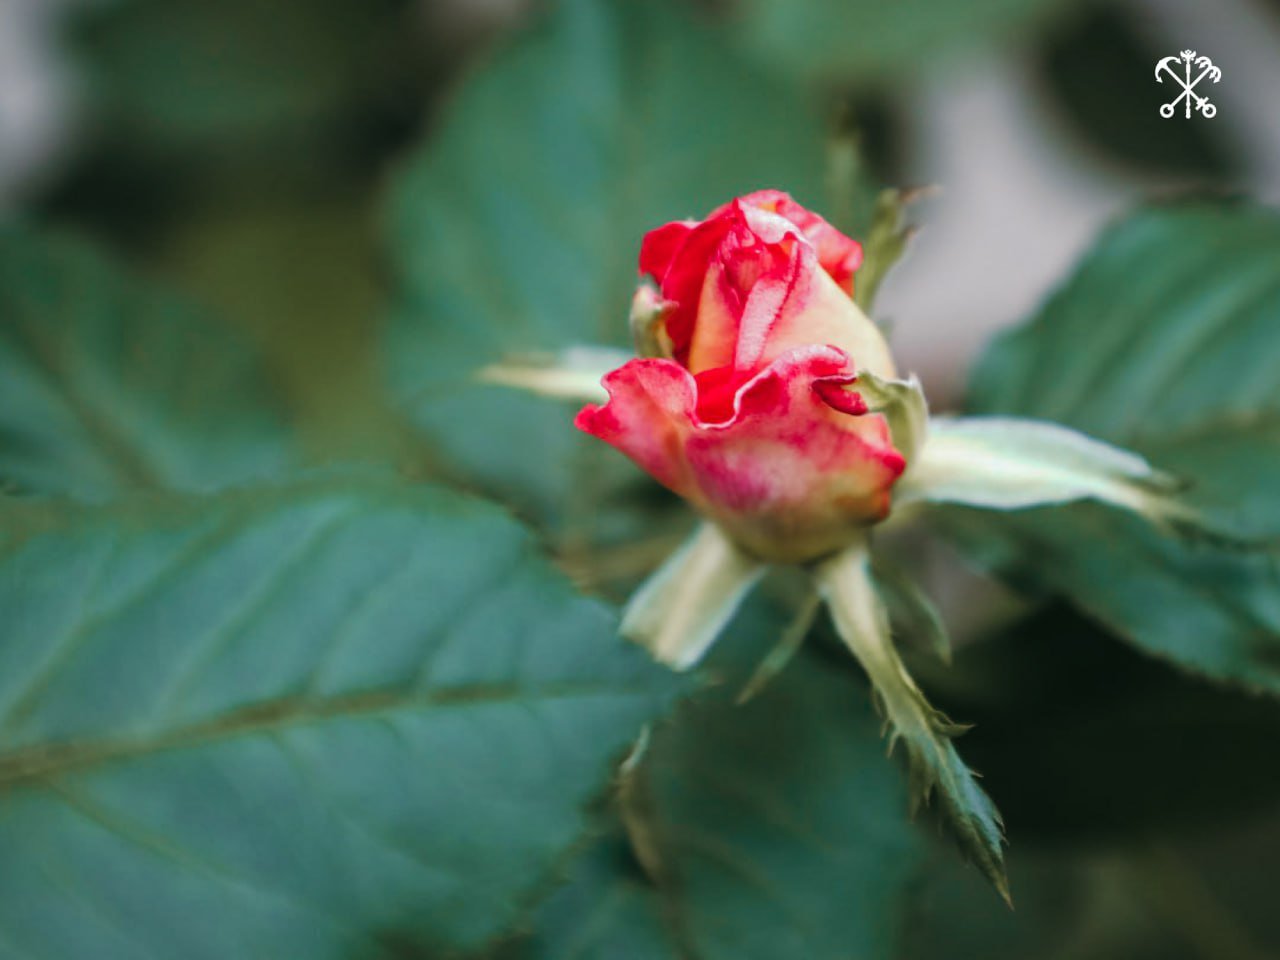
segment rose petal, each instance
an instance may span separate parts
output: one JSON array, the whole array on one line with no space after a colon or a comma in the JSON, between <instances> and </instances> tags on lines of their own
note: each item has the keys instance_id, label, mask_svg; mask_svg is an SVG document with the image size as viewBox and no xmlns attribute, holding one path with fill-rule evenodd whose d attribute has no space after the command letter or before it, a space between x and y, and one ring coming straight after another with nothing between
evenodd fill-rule
<instances>
[{"instance_id":1,"label":"rose petal","mask_svg":"<svg viewBox=\"0 0 1280 960\"><path fill-rule=\"evenodd\" d=\"M857 416L868 412L868 405L862 396L857 392L845 389L856 381L857 377L833 377L815 382L814 388L820 398L831 407L839 412Z\"/></svg>"},{"instance_id":2,"label":"rose petal","mask_svg":"<svg viewBox=\"0 0 1280 960\"><path fill-rule=\"evenodd\" d=\"M635 359L604 377L610 399L605 405L585 407L576 418L578 427L612 444L661 482L722 524L745 548L776 560L805 560L837 548L855 530L886 515L892 486L905 467L905 460L893 446L886 422L879 414L859 414L855 395L841 389L853 381L852 365L846 353L832 346L810 346L791 350L751 377L729 365L695 378L673 360ZM731 407L726 410L725 395L736 386Z\"/></svg>"},{"instance_id":3,"label":"rose petal","mask_svg":"<svg viewBox=\"0 0 1280 960\"><path fill-rule=\"evenodd\" d=\"M894 447L884 417L872 414L857 415L831 407L819 392L820 384L849 382L847 357L832 347L809 347L789 352L742 386L735 401L735 417L723 424L704 424L688 435L685 459L708 510L748 548L777 557L780 550L793 550L797 559L839 547L853 528L881 518L888 512L892 484L905 468L905 460Z\"/></svg>"},{"instance_id":4,"label":"rose petal","mask_svg":"<svg viewBox=\"0 0 1280 960\"><path fill-rule=\"evenodd\" d=\"M701 424L721 424L733 419L736 414L736 401L739 390L752 376L748 373L728 364L703 371L695 375L696 391L696 417Z\"/></svg>"},{"instance_id":5,"label":"rose petal","mask_svg":"<svg viewBox=\"0 0 1280 960\"><path fill-rule=\"evenodd\" d=\"M699 224L696 220L673 221L649 232L643 237L639 259L639 274L652 276L660 282L665 276L674 258L687 239L689 234Z\"/></svg>"},{"instance_id":6,"label":"rose petal","mask_svg":"<svg viewBox=\"0 0 1280 960\"><path fill-rule=\"evenodd\" d=\"M729 363L753 370L765 365L764 348L768 330L783 310L801 310L810 281L809 274L817 270L813 253L793 224L769 212L734 204L727 207L723 217L731 223L706 267L700 300L685 362L694 374Z\"/></svg>"},{"instance_id":7,"label":"rose petal","mask_svg":"<svg viewBox=\"0 0 1280 960\"><path fill-rule=\"evenodd\" d=\"M816 343L835 345L851 357L857 369L870 371L888 380L897 376L888 346L878 329L824 271L813 269L805 270L803 259L798 267L806 282L797 285L772 316L766 311L744 315L738 343L737 362L743 365L766 365L791 350Z\"/></svg>"},{"instance_id":8,"label":"rose petal","mask_svg":"<svg viewBox=\"0 0 1280 960\"><path fill-rule=\"evenodd\" d=\"M776 331L787 328L790 321L803 314L807 317L807 309L814 275L817 271L813 249L806 243L795 243L784 259L759 278L750 289L740 316L734 361L738 367L755 368L767 364L787 349L800 343L790 342L780 349L775 348ZM818 330L815 335L804 340L808 344L835 342Z\"/></svg>"},{"instance_id":9,"label":"rose petal","mask_svg":"<svg viewBox=\"0 0 1280 960\"><path fill-rule=\"evenodd\" d=\"M863 254L861 244L845 235L820 216L797 203L787 193L776 190L760 190L741 198L741 203L777 213L795 225L814 247L820 265L847 295L852 296L854 275L862 262Z\"/></svg>"},{"instance_id":10,"label":"rose petal","mask_svg":"<svg viewBox=\"0 0 1280 960\"><path fill-rule=\"evenodd\" d=\"M632 359L601 380L610 398L604 405L587 405L574 418L578 428L611 444L661 483L687 499L697 500L697 492L691 482L684 452L687 436L694 430L695 386L693 377L677 363L663 359Z\"/></svg>"},{"instance_id":11,"label":"rose petal","mask_svg":"<svg viewBox=\"0 0 1280 960\"><path fill-rule=\"evenodd\" d=\"M692 227L667 261L665 271L648 270L658 282L663 297L676 305L666 317L666 330L672 342L676 360L685 362L699 315L699 302L709 266L719 247L735 224L730 218L703 221ZM649 259L654 267L660 266L666 254L666 247L678 233L669 224L655 232L667 232L656 239Z\"/></svg>"}]
</instances>

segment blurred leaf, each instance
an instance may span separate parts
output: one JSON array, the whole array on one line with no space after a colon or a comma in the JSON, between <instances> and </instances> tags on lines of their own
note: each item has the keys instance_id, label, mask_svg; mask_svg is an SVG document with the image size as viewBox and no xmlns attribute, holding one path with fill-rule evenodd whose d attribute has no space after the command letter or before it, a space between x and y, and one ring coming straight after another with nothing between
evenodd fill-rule
<instances>
[{"instance_id":1,"label":"blurred leaf","mask_svg":"<svg viewBox=\"0 0 1280 960\"><path fill-rule=\"evenodd\" d=\"M1031 322L997 339L978 367L972 379L971 410L980 413L1012 413L1054 420L1149 455L1155 467L1177 469L1194 484L1189 497L1214 523L1230 526L1258 540L1280 534L1280 456L1276 453L1274 415L1280 412L1280 383L1273 360L1280 291L1280 217L1273 211L1241 204L1190 202L1143 210L1109 231L1073 277ZM1210 676L1280 693L1280 562L1274 553L1239 554L1204 543L1175 542L1130 519L1089 505L1005 515L956 515L956 528L987 563L1056 588L1101 621L1148 651Z\"/></svg>"},{"instance_id":2,"label":"blurred leaf","mask_svg":"<svg viewBox=\"0 0 1280 960\"><path fill-rule=\"evenodd\" d=\"M1236 941L1252 941L1253 953L1237 948L1233 956L1263 958L1280 944L1280 918L1275 909L1274 890L1274 865L1280 857L1280 806L1273 805L1268 816L1252 819L1232 827L1229 833L1217 832L1153 858L1151 874L1173 878L1172 886L1186 890L1189 896L1168 898L1164 919L1185 929L1191 925L1183 909L1192 896L1233 923Z\"/></svg>"},{"instance_id":3,"label":"blurred leaf","mask_svg":"<svg viewBox=\"0 0 1280 960\"><path fill-rule=\"evenodd\" d=\"M961 4L937 0L900 0L888 4L874 0L737 0L736 17L744 44L765 59L799 75L822 80L864 78L878 74L899 74L932 60L950 48L972 47L1032 26L1061 2L1057 0L982 0Z\"/></svg>"},{"instance_id":4,"label":"blurred leaf","mask_svg":"<svg viewBox=\"0 0 1280 960\"><path fill-rule=\"evenodd\" d=\"M1259 539L1280 537L1280 498L1273 478L1280 478L1280 410L1267 409L1254 416L1208 421L1201 426L1143 443L1148 455L1175 476L1195 478L1194 484L1183 497L1225 529L1236 531L1241 537Z\"/></svg>"},{"instance_id":5,"label":"blurred leaf","mask_svg":"<svg viewBox=\"0 0 1280 960\"><path fill-rule=\"evenodd\" d=\"M404 149L421 127L425 102L472 44L456 41L448 58L429 53L435 18L414 0L219 0L108 0L67 11L69 52L81 77L78 150L41 200L41 216L101 237L185 289L197 289L226 316L225 301L248 303L253 317L283 306L269 322L249 328L252 338L271 340L282 316L308 327L289 357L341 352L357 325L324 324L342 307L370 299L375 277L364 269L377 261L373 212L389 158ZM323 415L343 422L343 453L359 445L360 419L335 401ZM373 349L366 337L354 359L355 380L373 384ZM276 364L290 390L304 363ZM327 357L318 357L316 379L330 373ZM343 370L336 378L343 387L354 379ZM198 281L212 277L221 284L212 290ZM287 231L294 234L294 248L283 248ZM362 319L381 317L382 310L369 310Z\"/></svg>"},{"instance_id":6,"label":"blurred leaf","mask_svg":"<svg viewBox=\"0 0 1280 960\"><path fill-rule=\"evenodd\" d=\"M628 802L641 837L649 876L637 864L620 830L606 837L573 866L569 882L537 914L535 935L511 958L697 958L703 960L889 958L901 933L903 900L924 851L919 835L906 821L907 796L899 769L886 758L865 682L810 649L802 653L747 706L734 706L738 679L690 703L656 730ZM756 601L738 617L725 642L741 645L743 632L758 634L763 645L777 637L785 618Z\"/></svg>"},{"instance_id":7,"label":"blurred leaf","mask_svg":"<svg viewBox=\"0 0 1280 960\"><path fill-rule=\"evenodd\" d=\"M828 148L827 197L826 219L842 231L863 241L865 255L868 235L873 229L883 201L884 185L901 183L910 178L908 122L895 91L880 87L858 86L841 90L835 99L830 121L833 129Z\"/></svg>"},{"instance_id":8,"label":"blurred leaf","mask_svg":"<svg viewBox=\"0 0 1280 960\"><path fill-rule=\"evenodd\" d=\"M1074 275L1032 320L994 342L972 378L971 404L976 408L1017 410L1060 421L1113 442L1136 444L1164 441L1177 432L1205 427L1231 417L1252 417L1263 411L1280 411L1280 384L1265 348L1274 332L1280 280L1275 264L1280 251L1280 213L1244 203L1189 201L1142 209L1108 230Z\"/></svg>"},{"instance_id":9,"label":"blurred leaf","mask_svg":"<svg viewBox=\"0 0 1280 960\"><path fill-rule=\"evenodd\" d=\"M250 144L295 145L333 137L336 125L361 123L360 111L374 111L378 92L397 81L398 59L389 55L403 33L405 0L222 0L216 4L195 0L120 0L95 6L78 22L75 37L92 102L101 115L102 134L132 153L142 148L198 160L201 153L221 156Z\"/></svg>"},{"instance_id":10,"label":"blurred leaf","mask_svg":"<svg viewBox=\"0 0 1280 960\"><path fill-rule=\"evenodd\" d=\"M1028 851L1020 843L1010 848L1008 862L1012 884L1018 895L1016 910L1010 911L1002 902L990 896L990 889L982 878L947 851L939 850L929 859L911 899L902 947L896 960L945 960L949 958L980 958L984 960L1062 960L1080 958L1102 960L1096 954L1076 949L1083 944L1093 945L1084 927L1084 908L1089 897L1114 893L1086 874L1075 861L1062 855L1048 856L1041 850ZM1090 883L1101 888L1095 894Z\"/></svg>"},{"instance_id":11,"label":"blurred leaf","mask_svg":"<svg viewBox=\"0 0 1280 960\"><path fill-rule=\"evenodd\" d=\"M624 344L642 233L672 219L703 215L733 195L768 185L791 190L805 203L821 200L824 158L823 124L812 98L746 64L677 4L647 0L559 0L544 20L506 46L459 90L433 141L410 160L390 200L390 240L401 293L386 348L390 377L416 422L454 462L484 487L544 520L579 528L595 523L602 496L639 476L620 454L575 432L572 406L468 381L473 370L510 354L557 350L576 343Z\"/></svg>"},{"instance_id":12,"label":"blurred leaf","mask_svg":"<svg viewBox=\"0 0 1280 960\"><path fill-rule=\"evenodd\" d=\"M681 949L676 933L668 929L660 896L638 865L623 827L615 824L604 837L598 839L569 865L566 882L531 919L534 932L506 946L497 954L498 960L558 960L569 957L579 960L612 960L617 957L629 960L674 960L698 956Z\"/></svg>"},{"instance_id":13,"label":"blurred leaf","mask_svg":"<svg viewBox=\"0 0 1280 960\"><path fill-rule=\"evenodd\" d=\"M154 499L102 509L13 501L2 506L6 531L0 551L0 602L11 625L0 653L0 924L4 945L22 955L55 958L342 957L361 950L384 957L409 944L435 955L486 940L508 923L584 826L583 802L604 787L612 762L675 691L675 679L616 637L613 615L570 591L516 526L491 507L436 490L349 479L192 500Z\"/></svg>"},{"instance_id":14,"label":"blurred leaf","mask_svg":"<svg viewBox=\"0 0 1280 960\"><path fill-rule=\"evenodd\" d=\"M1275 553L1247 553L1163 538L1141 519L1093 505L1084 504L1019 514L951 513L946 519L947 528L979 563L1036 587L1057 590L1083 610L1147 652L1214 679L1234 682L1248 689L1280 694L1280 571Z\"/></svg>"},{"instance_id":15,"label":"blurred leaf","mask_svg":"<svg viewBox=\"0 0 1280 960\"><path fill-rule=\"evenodd\" d=\"M1160 58L1178 51L1160 47L1161 37L1148 37L1135 12L1115 3L1086 7L1045 38L1037 63L1053 105L1070 126L1106 159L1130 165L1140 175L1159 174L1222 180L1240 172L1238 160L1228 150L1221 128L1195 122L1170 122L1160 117L1157 109L1177 92L1155 85L1152 71Z\"/></svg>"},{"instance_id":16,"label":"blurred leaf","mask_svg":"<svg viewBox=\"0 0 1280 960\"><path fill-rule=\"evenodd\" d=\"M1140 841L1122 849L1103 851L1075 846L1052 850L1015 848L1009 866L1019 893L1018 909L1013 914L991 903L987 891L940 856L930 867L914 901L905 946L898 960L936 960L941 957L980 957L984 960L1218 960L1269 960L1271 953L1253 950L1236 933L1228 905L1218 901L1216 887L1174 891L1183 884L1167 863L1160 863Z\"/></svg>"},{"instance_id":17,"label":"blurred leaf","mask_svg":"<svg viewBox=\"0 0 1280 960\"><path fill-rule=\"evenodd\" d=\"M290 462L290 441L280 406L252 347L182 301L125 274L87 246L70 240L45 238L21 228L0 228L0 478L22 491L65 494L92 499L104 498L133 487L211 490L278 471Z\"/></svg>"},{"instance_id":18,"label":"blurred leaf","mask_svg":"<svg viewBox=\"0 0 1280 960\"><path fill-rule=\"evenodd\" d=\"M1040 958L1115 960L1267 956L1240 948L1232 913L1252 894L1259 905L1275 903L1261 873L1250 885L1238 856L1220 864L1193 890L1160 852L1191 843L1219 850L1226 832L1237 832L1275 808L1280 796L1280 771L1267 760L1280 733L1280 705L1268 698L1248 698L1183 673L1119 644L1108 632L1057 604L959 652L950 670L925 657L912 664L935 702L977 724L961 744L986 775L984 782L1005 811L1014 843L1009 852L1010 878L1019 900L1013 915L992 901L984 884L939 852L913 897L903 960L980 956L985 960Z\"/></svg>"},{"instance_id":19,"label":"blurred leaf","mask_svg":"<svg viewBox=\"0 0 1280 960\"><path fill-rule=\"evenodd\" d=\"M912 667L939 705L976 724L963 740L964 753L985 773L984 782L1001 805L1019 847L1038 842L1073 847L1198 834L1213 824L1226 824L1273 808L1280 799L1280 769L1266 760L1280 736L1280 704L1269 698L1249 698L1185 674L1116 643L1113 635L1057 604L1019 622L994 637L960 650L950 671L925 662Z\"/></svg>"},{"instance_id":20,"label":"blurred leaf","mask_svg":"<svg viewBox=\"0 0 1280 960\"><path fill-rule=\"evenodd\" d=\"M288 203L322 206L358 191L367 211L388 159L416 135L431 88L455 67L426 52L430 40L419 5L409 0L219 0L110 0L69 10L69 50L80 79L79 148L41 203L44 215L108 237L114 245L164 258L177 231L188 241L205 218L277 208Z\"/></svg>"}]
</instances>

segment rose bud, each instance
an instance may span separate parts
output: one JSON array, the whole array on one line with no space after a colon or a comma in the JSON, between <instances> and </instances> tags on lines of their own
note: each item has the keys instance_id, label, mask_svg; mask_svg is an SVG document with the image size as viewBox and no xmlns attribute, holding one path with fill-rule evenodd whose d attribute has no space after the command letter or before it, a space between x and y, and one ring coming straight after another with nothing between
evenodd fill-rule
<instances>
[{"instance_id":1,"label":"rose bud","mask_svg":"<svg viewBox=\"0 0 1280 960\"><path fill-rule=\"evenodd\" d=\"M717 209L702 221L672 222L647 234L640 253L642 281L631 305L630 323L638 360L575 347L543 359L494 363L481 370L483 380L557 397L601 400L580 410L576 425L613 445L709 518L632 594L618 629L674 670L690 670L702 660L746 596L772 564L800 563L807 588L795 594L792 618L739 697L754 696L796 653L824 603L836 632L864 668L895 741L904 742L915 805L934 797L966 852L1008 901L1000 817L950 741L962 729L929 704L896 650L883 589L934 628L939 653L947 651L936 610L910 581L895 587L872 567L870 527L887 516L893 496L897 519L930 504L958 504L976 510L1005 512L1093 501L1136 512L1164 534L1249 548L1248 542L1215 527L1178 495L1183 486L1136 454L1054 423L1013 417L931 417L918 380L896 378L886 343L853 300L855 274L863 259L860 245L778 191L760 191ZM885 218L872 232L874 269L862 273L864 298L906 243L899 196L893 192L877 206Z\"/></svg>"},{"instance_id":2,"label":"rose bud","mask_svg":"<svg viewBox=\"0 0 1280 960\"><path fill-rule=\"evenodd\" d=\"M643 354L604 376L608 402L585 407L576 418L577 427L610 443L716 523L743 551L766 562L805 562L839 550L888 514L892 487L907 465L882 414L870 412L856 386L860 370L887 380L896 376L884 337L852 300L854 274L862 258L861 246L779 191L760 191L730 202L701 221L672 222L648 233L641 246L640 271L659 285L638 294L631 322Z\"/></svg>"}]
</instances>

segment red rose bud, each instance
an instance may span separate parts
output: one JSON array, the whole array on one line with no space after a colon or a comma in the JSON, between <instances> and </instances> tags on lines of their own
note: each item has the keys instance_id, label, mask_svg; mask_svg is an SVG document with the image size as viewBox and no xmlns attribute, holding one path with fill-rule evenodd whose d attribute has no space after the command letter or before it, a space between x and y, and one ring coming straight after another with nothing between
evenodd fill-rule
<instances>
[{"instance_id":1,"label":"red rose bud","mask_svg":"<svg viewBox=\"0 0 1280 960\"><path fill-rule=\"evenodd\" d=\"M803 562L840 549L888 513L892 486L907 466L882 415L870 412L855 387L859 370L891 380L894 367L882 335L852 301L854 274L862 258L861 246L781 192L761 191L730 202L701 221L672 222L647 234L641 247L640 272L653 278L660 289L640 296L633 318L661 325L655 331L639 325L651 350L604 376L609 402L585 407L575 420L579 428L608 442L720 525L742 548L763 560Z\"/></svg>"}]
</instances>

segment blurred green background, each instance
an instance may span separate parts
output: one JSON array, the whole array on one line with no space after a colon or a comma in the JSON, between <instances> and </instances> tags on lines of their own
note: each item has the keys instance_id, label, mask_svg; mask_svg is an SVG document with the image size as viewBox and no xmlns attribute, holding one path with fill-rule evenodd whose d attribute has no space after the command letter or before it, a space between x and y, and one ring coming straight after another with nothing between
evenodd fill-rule
<instances>
[{"instance_id":1,"label":"blurred green background","mask_svg":"<svg viewBox=\"0 0 1280 960\"><path fill-rule=\"evenodd\" d=\"M1259 2L990 0L961 5L935 0L715 0L646 4L533 3L528 0L113 0L0 2L0 209L6 218L91 237L141 274L182 292L258 346L308 462L390 461L411 478L440 478L502 499L539 528L563 565L585 586L617 598L680 537L688 518L616 458L544 425L565 418L563 407L468 387L469 367L513 348L620 339L640 232L672 217L697 215L750 187L781 186L858 235L876 186L941 184L942 193L911 210L922 230L914 250L887 283L876 311L891 326L901 367L919 372L935 408L959 407L968 367L989 335L1031 315L1110 221L1139 199L1184 191L1280 198L1280 8ZM891 953L902 958L1240 960L1280 957L1280 751L1280 703L1217 688L1125 647L1063 604L1037 608L972 573L939 541L907 538L898 548L925 571L957 638L955 668L913 660L924 687L955 718L978 724L959 744L1006 816L1017 911L1011 914L934 833L904 889L878 907L895 915ZM1189 46L1211 56L1223 71L1214 121L1161 121L1156 108L1172 94L1152 80L1155 61ZM570 955L535 936L510 948L519 956ZM875 876L850 883L850 898L875 901Z\"/></svg>"}]
</instances>

